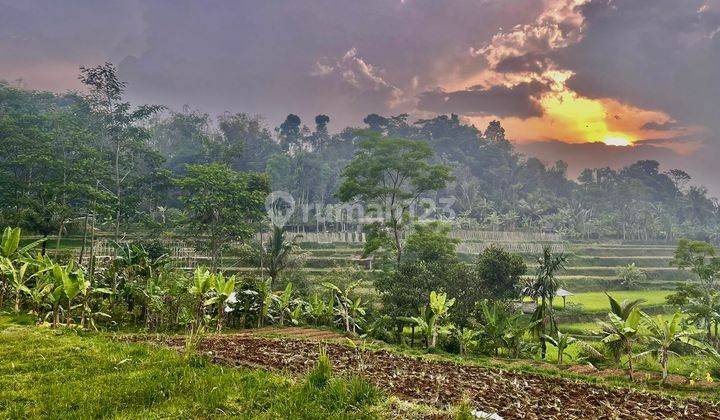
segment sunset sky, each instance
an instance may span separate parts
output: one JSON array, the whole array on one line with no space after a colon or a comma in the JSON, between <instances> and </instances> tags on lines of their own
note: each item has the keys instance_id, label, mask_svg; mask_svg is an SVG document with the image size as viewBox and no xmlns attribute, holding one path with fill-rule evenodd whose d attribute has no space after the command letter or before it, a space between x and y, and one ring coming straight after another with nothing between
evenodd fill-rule
<instances>
[{"instance_id":1,"label":"sunset sky","mask_svg":"<svg viewBox=\"0 0 720 420\"><path fill-rule=\"evenodd\" d=\"M720 115L720 0L358 0L228 1L50 1L0 0L0 79L26 87L59 91L78 88L77 67L111 61L117 64L131 100L179 107L186 105L214 114L226 111L259 113L274 127L290 112L300 115L309 126L315 114L324 113L331 117L331 129L360 124L363 117L371 111L385 115L407 113L416 118L452 112L483 129L489 120L499 119L520 150L548 161L565 159L575 171L583 166L623 165L640 158L658 158L666 169L680 166L719 195Z\"/></svg>"}]
</instances>

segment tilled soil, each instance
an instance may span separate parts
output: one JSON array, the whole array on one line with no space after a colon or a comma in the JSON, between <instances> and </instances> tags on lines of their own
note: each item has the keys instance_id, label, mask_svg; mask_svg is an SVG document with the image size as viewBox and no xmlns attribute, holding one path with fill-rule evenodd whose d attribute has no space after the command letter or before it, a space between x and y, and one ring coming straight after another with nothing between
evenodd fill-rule
<instances>
[{"instance_id":1,"label":"tilled soil","mask_svg":"<svg viewBox=\"0 0 720 420\"><path fill-rule=\"evenodd\" d=\"M460 364L447 361L433 361L394 354L387 351L358 350L345 345L290 339L272 339L243 334L209 336L200 344L200 350L216 362L230 365L286 371L299 374L308 372L316 363L320 346L325 347L336 372L347 375L357 374L385 391L401 398L440 407L459 402L465 394L472 400L475 407L486 412L496 412L505 418L558 418L571 419L604 418L643 418L720 419L720 406L711 402L699 400L681 400L629 389L613 388L574 380ZM161 344L178 348L184 346L184 338L162 338Z\"/></svg>"}]
</instances>

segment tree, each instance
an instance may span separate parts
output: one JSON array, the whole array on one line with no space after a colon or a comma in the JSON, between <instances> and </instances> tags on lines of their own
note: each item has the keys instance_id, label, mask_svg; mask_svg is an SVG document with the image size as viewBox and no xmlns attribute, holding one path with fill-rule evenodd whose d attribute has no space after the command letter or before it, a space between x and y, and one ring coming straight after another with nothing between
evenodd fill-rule
<instances>
[{"instance_id":1,"label":"tree","mask_svg":"<svg viewBox=\"0 0 720 420\"><path fill-rule=\"evenodd\" d=\"M527 267L520 255L510 253L494 244L485 249L478 256L475 266L475 274L478 280L478 287L482 288L484 294L490 299L513 299L518 297L520 293L520 284L521 278L527 270Z\"/></svg>"},{"instance_id":2,"label":"tree","mask_svg":"<svg viewBox=\"0 0 720 420\"><path fill-rule=\"evenodd\" d=\"M97 115L100 131L112 159L115 202L115 228L114 236L115 242L119 242L123 209L127 206L124 187L131 184L144 173L140 170L142 162L154 167L158 163L153 154L145 145L150 136L150 131L140 124L164 108L153 105L145 105L132 109L129 102L123 102L123 94L127 83L119 80L115 65L107 63L90 68L80 67L80 81L91 90L87 98L93 112Z\"/></svg>"},{"instance_id":3,"label":"tree","mask_svg":"<svg viewBox=\"0 0 720 420\"><path fill-rule=\"evenodd\" d=\"M706 287L710 288L714 288L714 282L716 277L720 271L720 257L716 256L716 248L707 242L681 239L678 243L673 259L670 264L681 269L685 269L690 268L691 271L697 275Z\"/></svg>"},{"instance_id":4,"label":"tree","mask_svg":"<svg viewBox=\"0 0 720 420\"><path fill-rule=\"evenodd\" d=\"M184 203L188 216L185 226L188 232L196 237L196 245L199 249L209 251L211 258L211 267L213 271L217 269L223 252L234 241L242 241L251 237L264 214L264 201L269 192L269 181L266 175L261 174L236 172L225 165L217 164L187 165L187 176L175 180L175 184L180 188L179 198Z\"/></svg>"},{"instance_id":5,"label":"tree","mask_svg":"<svg viewBox=\"0 0 720 420\"><path fill-rule=\"evenodd\" d=\"M284 150L293 150L301 146L302 143L301 120L296 114L289 114L283 123L279 126L278 131L282 146Z\"/></svg>"},{"instance_id":6,"label":"tree","mask_svg":"<svg viewBox=\"0 0 720 420\"><path fill-rule=\"evenodd\" d=\"M636 288L638 285L638 283L645 281L647 277L646 273L641 269L636 266L634 262L624 267L622 267L617 270L617 274L619 282L619 286L623 288L628 290Z\"/></svg>"},{"instance_id":7,"label":"tree","mask_svg":"<svg viewBox=\"0 0 720 420\"><path fill-rule=\"evenodd\" d=\"M281 272L286 269L292 266L294 262L292 257L298 248L295 240L287 241L285 237L285 233L284 229L273 225L273 231L269 241L267 247L263 247L263 254L261 257L264 261L264 266L268 268L268 273L271 279L271 285L275 285Z\"/></svg>"},{"instance_id":8,"label":"tree","mask_svg":"<svg viewBox=\"0 0 720 420\"><path fill-rule=\"evenodd\" d=\"M567 257L563 254L554 254L549 246L543 246L543 255L537 259L538 265L536 272L536 276L532 284L525 290L525 294L530 296L536 299L540 298L540 303L533 314L534 330L535 335L540 339L541 345L541 357L545 359L546 351L546 346L545 339L548 322L551 334L557 330L554 314L553 305L553 300L558 290L561 286L560 281L554 276L558 271L563 270Z\"/></svg>"},{"instance_id":9,"label":"tree","mask_svg":"<svg viewBox=\"0 0 720 420\"><path fill-rule=\"evenodd\" d=\"M449 237L450 227L437 221L425 224L415 224L407 238L404 252L399 266L394 270L378 273L374 280L375 287L380 292L385 310L390 314L397 316L412 316L417 314L418 309L426 304L428 294L434 290L461 292L466 284L462 282L467 277L460 277L462 265L456 253L456 247L459 241Z\"/></svg>"},{"instance_id":10,"label":"tree","mask_svg":"<svg viewBox=\"0 0 720 420\"><path fill-rule=\"evenodd\" d=\"M448 166L428 163L434 154L427 143L399 137L385 137L374 131L361 131L357 133L363 140L353 160L343 171L344 180L336 194L341 201L348 202L359 200L364 201L366 205L373 204L379 206L388 214L376 214L386 216L384 223L392 229L398 265L402 255L402 233L409 216L408 211L410 207L423 194L443 188L451 178Z\"/></svg>"}]
</instances>

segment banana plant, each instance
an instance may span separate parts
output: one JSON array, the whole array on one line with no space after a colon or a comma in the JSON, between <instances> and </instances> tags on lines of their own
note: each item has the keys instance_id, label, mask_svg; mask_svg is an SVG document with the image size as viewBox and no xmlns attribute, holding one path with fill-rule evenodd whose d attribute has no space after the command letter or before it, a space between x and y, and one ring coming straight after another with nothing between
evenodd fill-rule
<instances>
[{"instance_id":1,"label":"banana plant","mask_svg":"<svg viewBox=\"0 0 720 420\"><path fill-rule=\"evenodd\" d=\"M189 293L196 299L195 318L195 327L198 328L203 321L205 313L204 312L204 302L207 294L213 289L215 277L211 275L210 271L201 267L195 269L193 276L193 282L190 288Z\"/></svg>"},{"instance_id":2,"label":"banana plant","mask_svg":"<svg viewBox=\"0 0 720 420\"><path fill-rule=\"evenodd\" d=\"M28 253L31 250L39 244L43 242L43 239L38 240L22 247L19 246L21 238L21 228L18 227L14 228L6 227L3 232L2 239L0 243L0 257L4 257L13 260Z\"/></svg>"},{"instance_id":3,"label":"banana plant","mask_svg":"<svg viewBox=\"0 0 720 420\"><path fill-rule=\"evenodd\" d=\"M220 274L214 275L213 288L215 295L208 299L204 303L205 306L213 305L217 305L217 333L221 332L224 322L226 310L226 303L235 290L236 279L234 275L226 279L222 273L218 273Z\"/></svg>"},{"instance_id":4,"label":"banana plant","mask_svg":"<svg viewBox=\"0 0 720 420\"><path fill-rule=\"evenodd\" d=\"M364 316L366 315L366 311L364 306L362 306L362 302L361 297L358 297L354 300L353 300L349 306L349 312L351 321L351 325L352 333L356 333L360 327L360 323L363 322L364 324Z\"/></svg>"},{"instance_id":5,"label":"banana plant","mask_svg":"<svg viewBox=\"0 0 720 420\"><path fill-rule=\"evenodd\" d=\"M440 322L446 318L449 313L449 309L455 304L455 298L448 299L446 293L438 293L434 291L431 291L430 296L430 309L433 313L430 324L432 335L431 347L435 347L437 343L438 331Z\"/></svg>"},{"instance_id":6,"label":"banana plant","mask_svg":"<svg viewBox=\"0 0 720 420\"><path fill-rule=\"evenodd\" d=\"M602 342L607 345L613 346L617 345L622 348L626 355L628 360L628 377L633 381L633 367L632 362L633 358L632 347L635 342L637 342L640 334L639 329L641 317L641 313L637 308L633 308L628 314L627 319L623 319L613 312L608 313L608 321L599 321L598 324L601 328Z\"/></svg>"},{"instance_id":7,"label":"banana plant","mask_svg":"<svg viewBox=\"0 0 720 420\"><path fill-rule=\"evenodd\" d=\"M300 300L295 300L295 307L289 314L291 323L296 326L300 324L303 316L304 308L307 302Z\"/></svg>"},{"instance_id":8,"label":"banana plant","mask_svg":"<svg viewBox=\"0 0 720 420\"><path fill-rule=\"evenodd\" d=\"M285 314L290 312L290 305L292 301L293 283L289 282L284 290L280 295L277 301L278 303L278 307L279 317L278 322L280 326L284 326Z\"/></svg>"},{"instance_id":9,"label":"banana plant","mask_svg":"<svg viewBox=\"0 0 720 420\"><path fill-rule=\"evenodd\" d=\"M60 322L60 305L62 301L64 294L62 280L57 281L57 275L53 269L53 276L56 280L53 285L53 289L48 295L48 300L51 306L51 310L48 314L48 316L52 314L53 317L52 326L54 328L58 326Z\"/></svg>"},{"instance_id":10,"label":"banana plant","mask_svg":"<svg viewBox=\"0 0 720 420\"><path fill-rule=\"evenodd\" d=\"M30 289L28 294L30 298L31 305L31 311L29 312L41 319L41 314L46 301L46 297L52 292L53 288L53 284L38 280L36 283L34 288Z\"/></svg>"},{"instance_id":11,"label":"banana plant","mask_svg":"<svg viewBox=\"0 0 720 420\"><path fill-rule=\"evenodd\" d=\"M81 315L80 326L84 328L88 320L93 329L97 330L95 319L98 317L110 318L110 315L99 311L94 311L91 304L91 299L93 295L109 295L113 293L109 288L92 287L91 282L85 277L85 273L81 270L77 270L75 274L79 289L78 295L80 299L79 307L81 308Z\"/></svg>"},{"instance_id":12,"label":"banana plant","mask_svg":"<svg viewBox=\"0 0 720 420\"><path fill-rule=\"evenodd\" d=\"M359 315L364 315L365 311L361 305L361 301L357 298L354 300L350 297L352 290L358 286L360 282L354 282L349 285L343 290L334 284L329 282L323 282L322 286L330 290L331 294L338 306L335 310L336 314L340 317L340 320L343 325L346 332L355 332L359 326L357 322L361 320L356 317Z\"/></svg>"},{"instance_id":13,"label":"banana plant","mask_svg":"<svg viewBox=\"0 0 720 420\"><path fill-rule=\"evenodd\" d=\"M264 326L265 319L269 316L269 312L272 306L273 301L276 299L276 295L272 291L272 279L268 279L266 280L258 280L256 283L256 289L259 306L258 307L258 315L257 326L259 328Z\"/></svg>"},{"instance_id":14,"label":"banana plant","mask_svg":"<svg viewBox=\"0 0 720 420\"><path fill-rule=\"evenodd\" d=\"M565 353L569 346L578 341L573 337L567 334L557 331L556 335L555 337L547 335L544 336L548 343L555 347L557 350L557 365L562 366L564 358Z\"/></svg>"},{"instance_id":15,"label":"banana plant","mask_svg":"<svg viewBox=\"0 0 720 420\"><path fill-rule=\"evenodd\" d=\"M67 300L66 323L69 328L72 322L72 313L73 303L76 297L80 295L83 288L86 287L84 273L80 270L72 271L72 264L65 268L66 273L63 277L63 290Z\"/></svg>"},{"instance_id":16,"label":"banana plant","mask_svg":"<svg viewBox=\"0 0 720 420\"><path fill-rule=\"evenodd\" d=\"M6 227L3 231L2 237L0 243L0 260L9 260L13 265L17 264L19 259L27 254L33 248L43 241L41 240L36 241L26 246L20 247L21 235L21 229L18 227L14 228ZM7 286L7 276L10 276L11 287L16 283L17 279L13 279L12 274L7 274L5 269L0 268L0 309L4 303L5 290ZM17 288L13 287L16 293L16 309L18 301Z\"/></svg>"},{"instance_id":17,"label":"banana plant","mask_svg":"<svg viewBox=\"0 0 720 420\"><path fill-rule=\"evenodd\" d=\"M306 313L308 317L312 319L312 320L315 325L319 325L323 320L327 313L327 306L325 301L320 298L317 294L313 294L306 303Z\"/></svg>"},{"instance_id":18,"label":"banana plant","mask_svg":"<svg viewBox=\"0 0 720 420\"><path fill-rule=\"evenodd\" d=\"M662 383L666 382L668 375L669 355L678 355L670 349L675 343L682 343L698 349L707 351L709 346L693 338L697 332L689 329L683 329L680 322L682 313L676 312L669 321L663 317L659 315L654 318L642 312L641 325L649 332L644 338L650 348L648 350L637 355L639 357L649 354L655 355L658 359L662 368Z\"/></svg>"},{"instance_id":19,"label":"banana plant","mask_svg":"<svg viewBox=\"0 0 720 420\"><path fill-rule=\"evenodd\" d=\"M471 349L477 345L478 332L467 328L462 329L458 328L453 328L453 332L458 341L460 345L460 353L462 356L466 356L469 349Z\"/></svg>"},{"instance_id":20,"label":"banana plant","mask_svg":"<svg viewBox=\"0 0 720 420\"><path fill-rule=\"evenodd\" d=\"M28 267L30 266L30 263L26 262L16 268L15 264L9 259L4 257L0 262L0 271L10 278L10 284L15 293L15 298L14 309L17 314L20 310L21 295L24 293L30 294L30 290L25 283L33 276L26 276Z\"/></svg>"}]
</instances>

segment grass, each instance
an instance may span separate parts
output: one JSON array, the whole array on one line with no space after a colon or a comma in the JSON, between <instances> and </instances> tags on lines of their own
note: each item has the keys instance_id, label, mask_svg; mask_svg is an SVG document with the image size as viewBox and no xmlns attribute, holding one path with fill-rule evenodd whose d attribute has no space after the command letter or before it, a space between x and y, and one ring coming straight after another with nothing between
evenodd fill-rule
<instances>
[{"instance_id":1,"label":"grass","mask_svg":"<svg viewBox=\"0 0 720 420\"><path fill-rule=\"evenodd\" d=\"M243 369L223 368L197 356L186 357L174 351L137 344L124 344L98 334L84 334L68 330L52 331L36 327L12 324L7 318L0 318L0 418L202 418L219 417L264 418L338 418L357 417L366 418L383 417L383 399L375 388L358 379L333 378L322 388L315 387L302 378L292 378L266 372Z\"/></svg>"},{"instance_id":2,"label":"grass","mask_svg":"<svg viewBox=\"0 0 720 420\"><path fill-rule=\"evenodd\" d=\"M646 300L641 306L641 308L646 307L658 306L666 304L666 296L672 294L672 291L664 290L632 290L628 291L612 291L606 292L611 296L620 302L623 300L630 300L642 298ZM585 312L600 312L609 310L609 301L607 295L603 292L587 292L583 293L578 293L565 299L567 303L580 304ZM562 299L556 299L554 303L556 307L562 307Z\"/></svg>"}]
</instances>

